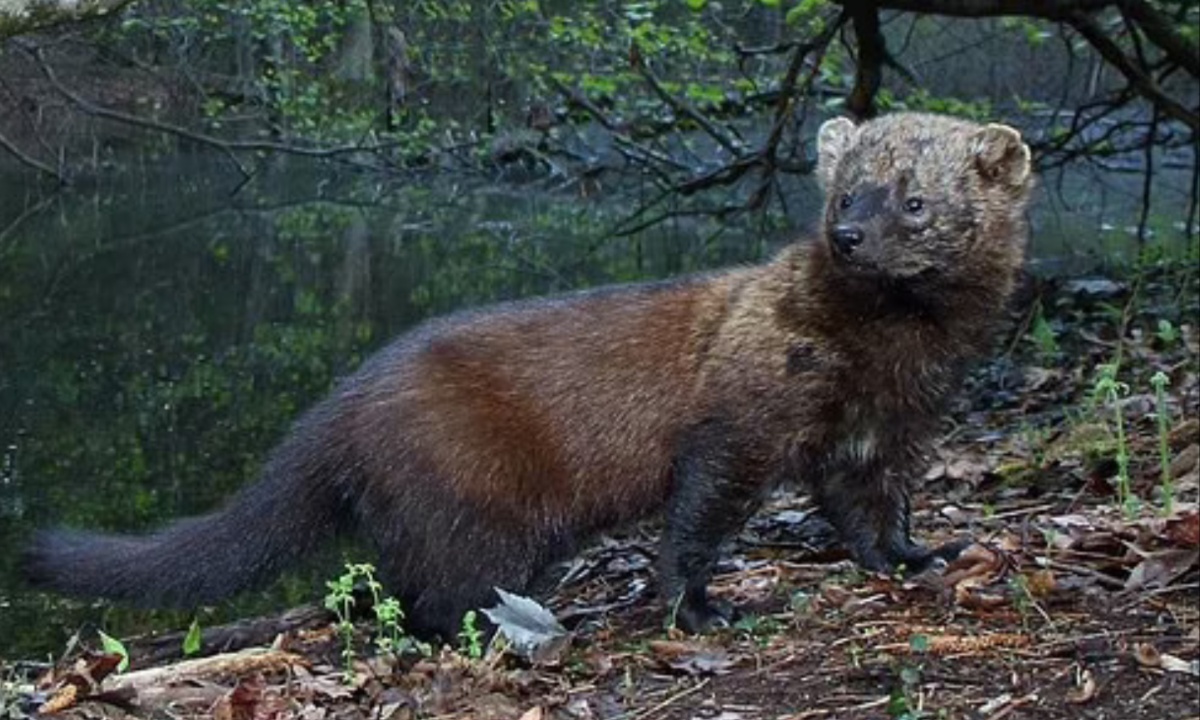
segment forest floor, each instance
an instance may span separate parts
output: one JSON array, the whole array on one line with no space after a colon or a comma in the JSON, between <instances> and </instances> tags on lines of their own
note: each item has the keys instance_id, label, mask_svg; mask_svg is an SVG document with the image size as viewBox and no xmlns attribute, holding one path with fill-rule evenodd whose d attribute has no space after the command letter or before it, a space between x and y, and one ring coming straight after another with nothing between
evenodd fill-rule
<instances>
[{"instance_id":1,"label":"forest floor","mask_svg":"<svg viewBox=\"0 0 1200 720\"><path fill-rule=\"evenodd\" d=\"M701 638L664 631L662 607L653 596L654 525L607 537L569 566L569 577L546 602L573 635L536 663L499 651L475 659L448 649L428 657L371 655L360 637L351 681L343 676L342 641L328 615L318 608L279 620L282 632L206 630L203 658L178 661L179 638L127 641L135 671L116 674L117 655L76 651L34 683L10 683L7 698L0 694L0 718L56 709L72 717L373 718L620 720L803 720L823 718L1113 718L1200 718L1200 310L1191 267L1143 270L1126 283L1099 278L1039 284L1030 310L1015 315L1009 341L996 359L973 374L914 505L914 534L930 544L969 534L977 542L946 568L906 579L865 573L846 560L802 496L780 493L741 533L713 583L713 592L743 609L736 626ZM1119 363L1116 386L1098 379L1100 365ZM1129 501L1120 490L1121 457L1128 457Z\"/></svg>"}]
</instances>

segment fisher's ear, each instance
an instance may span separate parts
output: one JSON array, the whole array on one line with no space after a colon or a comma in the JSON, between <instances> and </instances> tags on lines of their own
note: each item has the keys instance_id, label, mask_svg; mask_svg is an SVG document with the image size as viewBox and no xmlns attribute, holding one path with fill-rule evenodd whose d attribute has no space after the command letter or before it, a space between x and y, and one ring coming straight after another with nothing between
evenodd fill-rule
<instances>
[{"instance_id":1,"label":"fisher's ear","mask_svg":"<svg viewBox=\"0 0 1200 720\"><path fill-rule=\"evenodd\" d=\"M1023 187L1028 181L1031 170L1031 156L1030 149L1022 140L1019 132L1013 128L1003 124L989 124L977 131L972 139L971 147L976 167L984 178L990 181L1001 183L1013 188Z\"/></svg>"},{"instance_id":2,"label":"fisher's ear","mask_svg":"<svg viewBox=\"0 0 1200 720\"><path fill-rule=\"evenodd\" d=\"M844 117L839 117L828 120L820 126L817 136L818 154L818 163L817 172L819 180L826 189L832 187L838 164L850 145L856 131L856 126L852 121Z\"/></svg>"}]
</instances>

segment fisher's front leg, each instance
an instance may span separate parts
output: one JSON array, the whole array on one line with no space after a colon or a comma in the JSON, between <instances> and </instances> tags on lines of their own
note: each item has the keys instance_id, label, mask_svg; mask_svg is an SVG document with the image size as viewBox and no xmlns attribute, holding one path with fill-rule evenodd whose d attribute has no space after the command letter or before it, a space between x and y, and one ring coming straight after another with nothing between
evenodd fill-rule
<instances>
[{"instance_id":1,"label":"fisher's front leg","mask_svg":"<svg viewBox=\"0 0 1200 720\"><path fill-rule=\"evenodd\" d=\"M729 625L733 614L732 608L719 606L710 601L707 590L721 545L740 529L761 503L766 482L765 461L752 442L745 442L730 424L711 419L691 429L680 443L673 467L673 487L667 504L666 521L659 557L661 585L676 626L688 632L698 633Z\"/></svg>"},{"instance_id":2,"label":"fisher's front leg","mask_svg":"<svg viewBox=\"0 0 1200 720\"><path fill-rule=\"evenodd\" d=\"M969 540L957 540L932 549L912 540L910 528L910 489L906 474L890 470L877 461L855 465L849 464L825 469L814 482L813 495L823 514L836 529L857 562L864 568L876 571L890 572L902 567L907 573L920 573L932 565L953 560L969 544Z\"/></svg>"}]
</instances>

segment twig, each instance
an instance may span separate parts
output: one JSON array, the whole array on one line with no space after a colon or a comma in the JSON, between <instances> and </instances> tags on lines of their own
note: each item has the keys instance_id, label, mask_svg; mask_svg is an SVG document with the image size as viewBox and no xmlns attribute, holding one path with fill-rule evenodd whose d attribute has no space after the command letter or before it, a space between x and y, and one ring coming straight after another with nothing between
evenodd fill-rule
<instances>
[{"instance_id":1,"label":"twig","mask_svg":"<svg viewBox=\"0 0 1200 720\"><path fill-rule=\"evenodd\" d=\"M237 157L236 152L253 152L257 151L289 154L321 159L333 159L350 153L377 151L389 146L383 145L369 148L356 144L324 148L313 148L266 141L231 141L192 131L176 125L129 114L99 105L79 95L64 85L44 58L40 47L27 43L19 43L35 61L42 73L53 88L86 114L171 135L186 140L218 149L226 155L245 178L252 175Z\"/></svg>"},{"instance_id":2,"label":"twig","mask_svg":"<svg viewBox=\"0 0 1200 720\"><path fill-rule=\"evenodd\" d=\"M1121 73L1139 93L1152 101L1169 116L1185 124L1194 131L1200 131L1200 114L1191 111L1165 93L1150 76L1132 62L1115 42L1111 40L1091 16L1079 11L1068 16L1067 21L1101 56Z\"/></svg>"},{"instance_id":3,"label":"twig","mask_svg":"<svg viewBox=\"0 0 1200 720\"><path fill-rule=\"evenodd\" d=\"M1012 517L1030 515L1054 509L1058 503L1048 503L1010 510L1002 513L998 513L985 518L981 518L980 523L986 523Z\"/></svg>"},{"instance_id":4,"label":"twig","mask_svg":"<svg viewBox=\"0 0 1200 720\"><path fill-rule=\"evenodd\" d=\"M645 718L656 716L662 710L681 699L697 692L707 686L710 682L711 678L706 678L690 688L685 689L669 697L652 707L644 709L628 717L628 720L641 720Z\"/></svg>"},{"instance_id":5,"label":"twig","mask_svg":"<svg viewBox=\"0 0 1200 720\"><path fill-rule=\"evenodd\" d=\"M988 716L988 720L1001 720L1015 710L1032 702L1036 702L1039 698L1036 691L1019 698L1012 699L1005 706L994 713Z\"/></svg>"},{"instance_id":6,"label":"twig","mask_svg":"<svg viewBox=\"0 0 1200 720\"><path fill-rule=\"evenodd\" d=\"M791 50L797 46L796 41L784 41L771 45L752 47L743 46L739 43L735 43L733 51L743 58L763 55L782 54Z\"/></svg>"},{"instance_id":7,"label":"twig","mask_svg":"<svg viewBox=\"0 0 1200 720\"><path fill-rule=\"evenodd\" d=\"M58 197L58 192L48 195L33 205L27 208L3 229L0 233L0 259L2 259L9 249L5 244L10 236L14 235L16 231L26 220L40 212Z\"/></svg>"},{"instance_id":8,"label":"twig","mask_svg":"<svg viewBox=\"0 0 1200 720\"><path fill-rule=\"evenodd\" d=\"M704 132L736 158L744 156L744 149L689 103L667 92L655 74L650 69L647 62L643 60L635 65L643 78L658 97L676 112L696 122Z\"/></svg>"},{"instance_id":9,"label":"twig","mask_svg":"<svg viewBox=\"0 0 1200 720\"><path fill-rule=\"evenodd\" d=\"M60 185L64 185L68 182L63 174L48 165L32 157L21 151L18 147L2 134L0 134L0 146L6 150L20 162L25 165L39 172L49 175L57 180Z\"/></svg>"},{"instance_id":10,"label":"twig","mask_svg":"<svg viewBox=\"0 0 1200 720\"><path fill-rule=\"evenodd\" d=\"M1149 130L1145 140L1145 165L1143 178L1142 199L1137 230L1137 239L1139 248L1144 248L1151 207L1153 183L1154 155L1154 146L1157 135L1160 113L1157 105L1153 105L1151 111L1151 120Z\"/></svg>"},{"instance_id":11,"label":"twig","mask_svg":"<svg viewBox=\"0 0 1200 720\"><path fill-rule=\"evenodd\" d=\"M1088 567L1065 563L1053 560L1049 558L1039 557L1034 561L1038 564L1048 568L1061 570L1093 578L1102 584L1115 588L1124 589L1125 583L1118 579Z\"/></svg>"},{"instance_id":12,"label":"twig","mask_svg":"<svg viewBox=\"0 0 1200 720\"><path fill-rule=\"evenodd\" d=\"M1116 612L1120 613L1128 610L1145 601L1157 596L1181 591L1194 590L1200 587L1200 582L1189 582L1157 588L1140 593L1137 597L1130 601L1117 607Z\"/></svg>"},{"instance_id":13,"label":"twig","mask_svg":"<svg viewBox=\"0 0 1200 720\"><path fill-rule=\"evenodd\" d=\"M1194 42L1190 42L1175 29L1175 24L1156 10L1151 3L1140 0L1121 0L1119 4L1123 13L1137 24L1146 37L1165 53L1171 61L1178 64L1194 77L1200 77L1200 55Z\"/></svg>"},{"instance_id":14,"label":"twig","mask_svg":"<svg viewBox=\"0 0 1200 720\"><path fill-rule=\"evenodd\" d=\"M569 88L551 74L547 80L558 92L567 98L569 102L578 106L606 129L613 132L620 131L616 123L583 93L574 88Z\"/></svg>"},{"instance_id":15,"label":"twig","mask_svg":"<svg viewBox=\"0 0 1200 720\"><path fill-rule=\"evenodd\" d=\"M826 48L838 30L847 20L848 16L842 11L835 20L827 25L823 32L810 42L796 45L777 100L775 116L770 133L760 149L752 154L743 156L736 161L679 185L675 190L684 196L718 185L729 185L737 181L749 171L762 166L768 179L776 167L776 152L799 90L799 76L808 55L817 51L818 57L805 83L806 87L811 86ZM761 189L756 195L761 195Z\"/></svg>"}]
</instances>

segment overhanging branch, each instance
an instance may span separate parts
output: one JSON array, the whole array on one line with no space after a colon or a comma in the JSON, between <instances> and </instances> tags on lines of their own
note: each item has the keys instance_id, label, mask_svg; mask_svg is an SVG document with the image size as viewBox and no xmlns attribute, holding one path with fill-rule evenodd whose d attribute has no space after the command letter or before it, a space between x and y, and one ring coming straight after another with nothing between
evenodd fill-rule
<instances>
[{"instance_id":1,"label":"overhanging branch","mask_svg":"<svg viewBox=\"0 0 1200 720\"><path fill-rule=\"evenodd\" d=\"M1153 79L1126 56L1119 46L1109 38L1090 15L1078 13L1069 18L1067 22L1088 41L1103 58L1117 69L1141 95L1153 101L1165 114L1185 124L1194 131L1200 131L1200 115L1184 106L1166 94Z\"/></svg>"}]
</instances>

